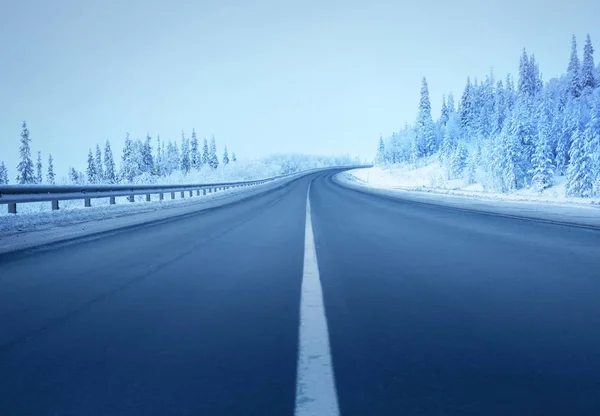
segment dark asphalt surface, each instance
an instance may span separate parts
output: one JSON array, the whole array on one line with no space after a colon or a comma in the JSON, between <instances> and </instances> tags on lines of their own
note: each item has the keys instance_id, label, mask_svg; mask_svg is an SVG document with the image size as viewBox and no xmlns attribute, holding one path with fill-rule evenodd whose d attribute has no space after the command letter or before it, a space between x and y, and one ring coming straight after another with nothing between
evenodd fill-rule
<instances>
[{"instance_id":1,"label":"dark asphalt surface","mask_svg":"<svg viewBox=\"0 0 600 416\"><path fill-rule=\"evenodd\" d=\"M312 215L339 405L343 415L600 415L600 231L474 213L405 201L395 201L346 189L332 182L331 175L321 172L258 197L191 216L96 238L15 255L0 255L0 415L292 415L294 410L300 297L304 251L306 194L310 180Z\"/></svg>"}]
</instances>

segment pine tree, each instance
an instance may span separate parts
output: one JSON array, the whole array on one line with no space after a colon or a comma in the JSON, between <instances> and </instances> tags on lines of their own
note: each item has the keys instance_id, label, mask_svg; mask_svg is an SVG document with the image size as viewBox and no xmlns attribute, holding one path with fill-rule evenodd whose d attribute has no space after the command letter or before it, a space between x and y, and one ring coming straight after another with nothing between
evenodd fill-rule
<instances>
[{"instance_id":1,"label":"pine tree","mask_svg":"<svg viewBox=\"0 0 600 416\"><path fill-rule=\"evenodd\" d=\"M464 169L466 168L469 155L468 150L464 141L465 140L460 140L452 156L451 161L451 172L450 179L454 179L459 178L463 175Z\"/></svg>"},{"instance_id":2,"label":"pine tree","mask_svg":"<svg viewBox=\"0 0 600 416\"><path fill-rule=\"evenodd\" d=\"M155 175L155 166L151 141L153 141L148 133L146 139L142 146L141 151L141 164L140 168L142 173L147 173L151 175Z\"/></svg>"},{"instance_id":3,"label":"pine tree","mask_svg":"<svg viewBox=\"0 0 600 416\"><path fill-rule=\"evenodd\" d=\"M0 185L5 185L9 184L8 172L6 167L3 161L1 162L0 163Z\"/></svg>"},{"instance_id":4,"label":"pine tree","mask_svg":"<svg viewBox=\"0 0 600 416\"><path fill-rule=\"evenodd\" d=\"M222 161L224 165L225 165L229 164L229 158L227 148L227 146L224 147L224 152Z\"/></svg>"},{"instance_id":5,"label":"pine tree","mask_svg":"<svg viewBox=\"0 0 600 416\"><path fill-rule=\"evenodd\" d=\"M111 146L109 141L107 140L105 144L104 155L104 182L109 184L113 184L117 181L115 169L115 165L112 151Z\"/></svg>"},{"instance_id":6,"label":"pine tree","mask_svg":"<svg viewBox=\"0 0 600 416\"><path fill-rule=\"evenodd\" d=\"M41 156L41 152L39 150L37 155L36 170L36 174L35 183L40 184L43 182L43 169Z\"/></svg>"},{"instance_id":7,"label":"pine tree","mask_svg":"<svg viewBox=\"0 0 600 416\"><path fill-rule=\"evenodd\" d=\"M86 169L87 179L88 183L95 184L99 182L98 179L95 160L91 149L89 149L88 157L87 162L87 171Z\"/></svg>"},{"instance_id":8,"label":"pine tree","mask_svg":"<svg viewBox=\"0 0 600 416\"><path fill-rule=\"evenodd\" d=\"M560 176L567 174L567 169L569 162L569 151L571 147L571 142L573 133L577 127L578 121L578 115L576 115L574 102L570 99L569 99L564 110L564 115L560 132L559 131L555 154L555 163L556 171Z\"/></svg>"},{"instance_id":9,"label":"pine tree","mask_svg":"<svg viewBox=\"0 0 600 416\"><path fill-rule=\"evenodd\" d=\"M53 158L51 154L49 154L48 162L47 175L47 183L51 185L55 185L55 176L53 162Z\"/></svg>"},{"instance_id":10,"label":"pine tree","mask_svg":"<svg viewBox=\"0 0 600 416\"><path fill-rule=\"evenodd\" d=\"M160 138L160 135L157 135L156 158L155 156L154 170L156 175L159 176L164 176L164 154L163 149Z\"/></svg>"},{"instance_id":11,"label":"pine tree","mask_svg":"<svg viewBox=\"0 0 600 416\"><path fill-rule=\"evenodd\" d=\"M189 140L185 136L182 131L181 148L181 164L180 168L183 173L186 174L190 171L191 167L190 155Z\"/></svg>"},{"instance_id":12,"label":"pine tree","mask_svg":"<svg viewBox=\"0 0 600 416\"><path fill-rule=\"evenodd\" d=\"M594 50L589 33L586 38L586 42L584 47L583 60L581 70L581 88L588 93L595 89L597 85L597 81L595 77L595 71L593 54Z\"/></svg>"},{"instance_id":13,"label":"pine tree","mask_svg":"<svg viewBox=\"0 0 600 416\"><path fill-rule=\"evenodd\" d=\"M375 160L376 164L380 165L386 162L386 155L385 144L382 135L380 135L378 147Z\"/></svg>"},{"instance_id":14,"label":"pine tree","mask_svg":"<svg viewBox=\"0 0 600 416\"><path fill-rule=\"evenodd\" d=\"M467 83L463 92L460 104L460 110L461 126L465 132L471 128L473 123L473 96L472 89L473 89L470 78L467 78Z\"/></svg>"},{"instance_id":15,"label":"pine tree","mask_svg":"<svg viewBox=\"0 0 600 416\"><path fill-rule=\"evenodd\" d=\"M129 135L127 133L123 149L121 165L121 169L120 176L125 183L132 183L136 175L136 170L134 156L134 144Z\"/></svg>"},{"instance_id":16,"label":"pine tree","mask_svg":"<svg viewBox=\"0 0 600 416\"><path fill-rule=\"evenodd\" d=\"M588 142L589 138L586 134L578 129L573 132L571 147L569 153L570 160L567 172L566 191L569 196L584 197L592 196L594 184L593 160L592 155L588 152L590 146Z\"/></svg>"},{"instance_id":17,"label":"pine tree","mask_svg":"<svg viewBox=\"0 0 600 416\"><path fill-rule=\"evenodd\" d=\"M103 183L105 179L104 170L102 160L102 155L101 150L99 144L96 144L95 153L95 157L94 161L96 170L97 180L98 183Z\"/></svg>"},{"instance_id":18,"label":"pine tree","mask_svg":"<svg viewBox=\"0 0 600 416\"><path fill-rule=\"evenodd\" d=\"M199 144L194 128L192 131L191 148L190 153L191 165L193 169L199 170L202 164L201 155L199 151Z\"/></svg>"},{"instance_id":19,"label":"pine tree","mask_svg":"<svg viewBox=\"0 0 600 416\"><path fill-rule=\"evenodd\" d=\"M214 169L218 168L219 164L219 159L218 161L216 143L214 136L211 137L211 138L209 154L209 165Z\"/></svg>"},{"instance_id":20,"label":"pine tree","mask_svg":"<svg viewBox=\"0 0 600 416\"><path fill-rule=\"evenodd\" d=\"M209 152L207 140L208 139L204 138L202 151L202 155L201 160L203 165L205 165L209 164Z\"/></svg>"},{"instance_id":21,"label":"pine tree","mask_svg":"<svg viewBox=\"0 0 600 416\"><path fill-rule=\"evenodd\" d=\"M237 162L237 160L236 153L234 152L232 152L232 162L235 162L233 163Z\"/></svg>"},{"instance_id":22,"label":"pine tree","mask_svg":"<svg viewBox=\"0 0 600 416\"><path fill-rule=\"evenodd\" d=\"M535 190L542 191L553 184L554 170L554 166L553 153L550 144L552 137L552 115L546 102L539 106L537 115L538 123L537 130L538 130L535 148L532 158L532 184Z\"/></svg>"},{"instance_id":23,"label":"pine tree","mask_svg":"<svg viewBox=\"0 0 600 416\"><path fill-rule=\"evenodd\" d=\"M75 169L71 167L69 171L69 177L71 181L73 184L77 184L80 182L78 173Z\"/></svg>"},{"instance_id":24,"label":"pine tree","mask_svg":"<svg viewBox=\"0 0 600 416\"><path fill-rule=\"evenodd\" d=\"M421 87L421 96L420 100L416 126L416 131L417 135L416 140L416 157L424 157L433 154L437 149L436 137L434 129L434 125L431 113L431 106L430 102L427 82L425 77L423 77Z\"/></svg>"},{"instance_id":25,"label":"pine tree","mask_svg":"<svg viewBox=\"0 0 600 416\"><path fill-rule=\"evenodd\" d=\"M445 126L448 120L449 116L449 111L446 102L446 97L447 96L443 95L442 100L442 104L441 113L439 121L441 126Z\"/></svg>"},{"instance_id":26,"label":"pine tree","mask_svg":"<svg viewBox=\"0 0 600 416\"><path fill-rule=\"evenodd\" d=\"M452 93L450 93L447 98L447 107L449 115L456 112L454 97Z\"/></svg>"},{"instance_id":27,"label":"pine tree","mask_svg":"<svg viewBox=\"0 0 600 416\"><path fill-rule=\"evenodd\" d=\"M572 37L572 42L571 53L567 71L568 81L568 90L572 98L576 98L580 96L581 92L580 73L580 65L578 56L577 51L577 44L575 34Z\"/></svg>"},{"instance_id":28,"label":"pine tree","mask_svg":"<svg viewBox=\"0 0 600 416\"><path fill-rule=\"evenodd\" d=\"M502 130L506 116L506 106L505 93L503 84L500 79L497 84L496 89L494 96L494 112L492 117L491 134L495 137L499 136Z\"/></svg>"},{"instance_id":29,"label":"pine tree","mask_svg":"<svg viewBox=\"0 0 600 416\"><path fill-rule=\"evenodd\" d=\"M35 183L34 168L31 156L31 151L30 147L31 141L25 120L24 120L22 127L20 146L20 161L17 166L17 173L18 171L17 180L18 184L31 184Z\"/></svg>"},{"instance_id":30,"label":"pine tree","mask_svg":"<svg viewBox=\"0 0 600 416\"><path fill-rule=\"evenodd\" d=\"M586 153L590 155L591 163L590 175L594 184L593 195L600 195L600 90L596 90L592 100L592 105L590 113L590 118L587 124L584 132L586 139Z\"/></svg>"}]
</instances>

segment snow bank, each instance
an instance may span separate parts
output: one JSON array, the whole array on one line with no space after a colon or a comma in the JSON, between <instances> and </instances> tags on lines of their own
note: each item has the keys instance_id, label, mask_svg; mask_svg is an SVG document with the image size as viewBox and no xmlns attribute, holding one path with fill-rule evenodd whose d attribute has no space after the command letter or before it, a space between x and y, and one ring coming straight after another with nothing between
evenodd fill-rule
<instances>
[{"instance_id":1,"label":"snow bank","mask_svg":"<svg viewBox=\"0 0 600 416\"><path fill-rule=\"evenodd\" d=\"M498 214L505 216L535 219L553 223L575 225L600 228L600 206L597 200L564 197L564 184L557 185L554 190L542 195L536 195L532 192L521 192L513 194L502 194L486 192L476 184L458 188L459 183L455 182L449 187L445 187L437 175L439 171L434 163L412 170L398 167L382 169L378 167L359 169L341 173L335 176L336 182L347 187L378 195L429 204L441 205L464 210ZM563 191L560 195L561 186Z\"/></svg>"}]
</instances>

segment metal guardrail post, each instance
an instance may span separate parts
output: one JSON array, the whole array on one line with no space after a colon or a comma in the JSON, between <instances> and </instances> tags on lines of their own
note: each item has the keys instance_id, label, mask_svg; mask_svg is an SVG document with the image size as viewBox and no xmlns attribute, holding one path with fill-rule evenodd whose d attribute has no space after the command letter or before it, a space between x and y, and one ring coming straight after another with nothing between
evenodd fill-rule
<instances>
[{"instance_id":1,"label":"metal guardrail post","mask_svg":"<svg viewBox=\"0 0 600 416\"><path fill-rule=\"evenodd\" d=\"M16 214L17 212L17 210L16 203L9 203L8 206L8 213L11 214Z\"/></svg>"},{"instance_id":2,"label":"metal guardrail post","mask_svg":"<svg viewBox=\"0 0 600 416\"><path fill-rule=\"evenodd\" d=\"M193 196L193 192L191 189L189 192L189 197L192 197Z\"/></svg>"},{"instance_id":3,"label":"metal guardrail post","mask_svg":"<svg viewBox=\"0 0 600 416\"><path fill-rule=\"evenodd\" d=\"M91 198L85 198L84 201L84 206L88 208L91 207Z\"/></svg>"},{"instance_id":4,"label":"metal guardrail post","mask_svg":"<svg viewBox=\"0 0 600 416\"><path fill-rule=\"evenodd\" d=\"M135 201L135 195L130 195L128 198L128 199L130 203L134 203Z\"/></svg>"},{"instance_id":5,"label":"metal guardrail post","mask_svg":"<svg viewBox=\"0 0 600 416\"><path fill-rule=\"evenodd\" d=\"M109 204L111 205L115 205L116 203L116 199L113 195L113 197L110 197L109 200Z\"/></svg>"},{"instance_id":6,"label":"metal guardrail post","mask_svg":"<svg viewBox=\"0 0 600 416\"><path fill-rule=\"evenodd\" d=\"M206 195L206 189L203 189L203 195Z\"/></svg>"},{"instance_id":7,"label":"metal guardrail post","mask_svg":"<svg viewBox=\"0 0 600 416\"><path fill-rule=\"evenodd\" d=\"M151 194L146 194L146 202L150 202L151 200Z\"/></svg>"},{"instance_id":8,"label":"metal guardrail post","mask_svg":"<svg viewBox=\"0 0 600 416\"><path fill-rule=\"evenodd\" d=\"M182 199L185 198L185 193L186 192L182 191L181 190L180 195Z\"/></svg>"},{"instance_id":9,"label":"metal guardrail post","mask_svg":"<svg viewBox=\"0 0 600 416\"><path fill-rule=\"evenodd\" d=\"M161 193L159 193L159 200L162 201L164 200L164 195L161 191Z\"/></svg>"},{"instance_id":10,"label":"metal guardrail post","mask_svg":"<svg viewBox=\"0 0 600 416\"><path fill-rule=\"evenodd\" d=\"M198 190L200 189L196 190L196 196L200 196L200 190Z\"/></svg>"},{"instance_id":11,"label":"metal guardrail post","mask_svg":"<svg viewBox=\"0 0 600 416\"><path fill-rule=\"evenodd\" d=\"M175 198L175 192L171 192L171 200L174 200Z\"/></svg>"},{"instance_id":12,"label":"metal guardrail post","mask_svg":"<svg viewBox=\"0 0 600 416\"><path fill-rule=\"evenodd\" d=\"M52 200L51 203L51 209L54 210L59 210L59 200Z\"/></svg>"}]
</instances>

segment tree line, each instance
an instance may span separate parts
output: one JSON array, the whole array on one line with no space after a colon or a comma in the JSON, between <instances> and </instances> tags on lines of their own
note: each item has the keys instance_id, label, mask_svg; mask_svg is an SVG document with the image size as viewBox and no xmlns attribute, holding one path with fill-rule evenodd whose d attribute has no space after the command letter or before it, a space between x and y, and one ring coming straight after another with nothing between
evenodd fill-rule
<instances>
[{"instance_id":1,"label":"tree line","mask_svg":"<svg viewBox=\"0 0 600 416\"><path fill-rule=\"evenodd\" d=\"M539 67L534 55L524 49L520 59L518 81L516 87L510 74L503 80L496 81L493 72L482 82L468 78L460 100L456 105L452 94L442 97L441 114L435 122L432 117L427 81L422 79L420 99L416 121L386 138L380 137L375 163L382 165L400 163L419 164L438 159L444 168L448 179L464 179L469 183L480 183L487 189L504 192L509 192L528 187L541 191L553 185L557 176L565 176L567 196L589 197L600 194L600 66L594 66L594 50L589 34L586 38L581 62L578 55L576 36L572 35L571 52L566 71L559 77L543 82Z\"/></svg>"},{"instance_id":2,"label":"tree line","mask_svg":"<svg viewBox=\"0 0 600 416\"><path fill-rule=\"evenodd\" d=\"M230 155L225 145L222 156L218 158L216 141L213 135L209 142L206 138L200 143L193 129L190 139L182 132L181 142L163 141L157 136L155 148L151 136L147 135L144 141L140 139L133 140L127 133L123 148L119 170L116 166L110 142L106 140L103 151L99 144L89 151L87 157L87 166L85 173L69 167L68 177L71 182L77 184L104 184L152 182L159 177L166 177L176 172L186 175L193 170L199 170L205 167L217 169L220 164L226 165L237 160L235 152ZM19 152L19 162L16 168L16 183L21 185L38 184L55 184L56 180L52 154L48 156L47 169L44 177L41 152L37 152L37 162L33 165L30 134L26 122L23 122L22 127ZM4 162L0 162L0 184L9 184L9 174Z\"/></svg>"}]
</instances>

